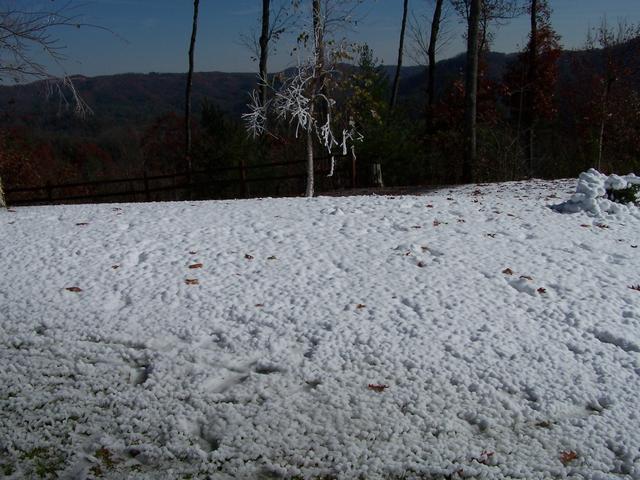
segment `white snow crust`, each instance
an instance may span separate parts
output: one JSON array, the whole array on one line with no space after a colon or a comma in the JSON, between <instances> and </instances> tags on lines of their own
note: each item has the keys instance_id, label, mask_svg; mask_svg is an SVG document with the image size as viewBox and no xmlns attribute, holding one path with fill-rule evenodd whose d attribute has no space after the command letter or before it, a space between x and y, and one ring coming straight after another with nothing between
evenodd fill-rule
<instances>
[{"instance_id":1,"label":"white snow crust","mask_svg":"<svg viewBox=\"0 0 640 480\"><path fill-rule=\"evenodd\" d=\"M628 287L640 284L640 218L629 213L608 217L606 225L584 211L563 216L547 206L571 192L574 181L532 182L462 187L407 197L302 198L178 203L31 207L0 213L0 478L38 478L39 471L60 479L258 479L262 478L347 479L640 479L640 292ZM595 175L581 176L583 194Z\"/></svg>"},{"instance_id":2,"label":"white snow crust","mask_svg":"<svg viewBox=\"0 0 640 480\"><path fill-rule=\"evenodd\" d=\"M631 204L627 205L623 205L612 201L606 198L607 190L619 190L627 188L630 185L640 185L640 178L633 174L622 176L614 174L608 176L599 172L593 168L585 172L581 173L578 180L576 191L568 201L553 207L558 211L562 213L576 213L582 211L586 212L594 216L602 216L606 214L621 214L626 215L630 213L639 216L638 208Z\"/></svg>"}]
</instances>

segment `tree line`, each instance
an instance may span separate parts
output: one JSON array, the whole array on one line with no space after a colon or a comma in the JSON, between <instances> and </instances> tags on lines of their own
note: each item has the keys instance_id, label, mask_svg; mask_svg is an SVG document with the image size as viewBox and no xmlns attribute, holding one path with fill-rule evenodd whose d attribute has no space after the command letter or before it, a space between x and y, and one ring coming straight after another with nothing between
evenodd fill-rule
<instances>
[{"instance_id":1,"label":"tree line","mask_svg":"<svg viewBox=\"0 0 640 480\"><path fill-rule=\"evenodd\" d=\"M194 0L191 33L188 46L184 111L161 117L138 133L138 145L130 152L144 168L190 170L217 162L250 163L306 157L306 195L314 196L314 158L319 155L331 158L333 163L357 158L358 176L362 185L436 184L569 176L591 166L606 171L634 171L640 166L640 29L623 21L611 26L604 18L598 28L588 30L584 48L574 51L563 51L560 37L553 27L553 13L548 0L431 0L425 1L397 0L401 6L397 62L390 75L367 45L350 42L347 34L365 0L263 0L257 31L242 36L258 66L256 87L242 120L230 117L209 103L193 106L192 97L198 31L200 0ZM19 50L26 40L7 37L0 41L0 76L6 78L44 77L81 115L89 111L68 77L56 80L28 56L29 49ZM528 40L522 51L510 57L497 76L490 47L497 27L521 15L529 19ZM48 27L32 16L0 11L0 20L33 43L46 46L58 61L60 50ZM462 21L467 48L459 75L440 75L438 53L451 34L446 30L452 21ZM0 178L25 177L28 148L21 147L6 127L0 130ZM421 94L403 98L401 69L408 54L425 61ZM270 53L284 39L294 39L285 48L295 52L297 66L282 73L269 70ZM57 11L60 25L80 25L78 18ZM422 16L411 15L411 8L425 12Z\"/></svg>"}]
</instances>

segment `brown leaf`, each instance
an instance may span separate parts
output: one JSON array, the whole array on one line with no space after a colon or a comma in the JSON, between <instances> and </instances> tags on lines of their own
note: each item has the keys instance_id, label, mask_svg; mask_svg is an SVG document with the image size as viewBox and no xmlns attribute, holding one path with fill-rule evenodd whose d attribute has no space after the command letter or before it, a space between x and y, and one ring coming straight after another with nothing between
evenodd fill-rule
<instances>
[{"instance_id":1,"label":"brown leaf","mask_svg":"<svg viewBox=\"0 0 640 480\"><path fill-rule=\"evenodd\" d=\"M85 226L90 225L86 222L79 222L81 223L76 223L76 226Z\"/></svg>"},{"instance_id":2,"label":"brown leaf","mask_svg":"<svg viewBox=\"0 0 640 480\"><path fill-rule=\"evenodd\" d=\"M639 285L635 285L629 286L629 288L636 291L640 291L640 283Z\"/></svg>"},{"instance_id":3,"label":"brown leaf","mask_svg":"<svg viewBox=\"0 0 640 480\"><path fill-rule=\"evenodd\" d=\"M273 255L271 256L270 256L266 259L269 260L276 260L277 258L277 257Z\"/></svg>"},{"instance_id":4,"label":"brown leaf","mask_svg":"<svg viewBox=\"0 0 640 480\"><path fill-rule=\"evenodd\" d=\"M264 305L263 303L254 304L256 305L254 306L260 308L265 306Z\"/></svg>"},{"instance_id":5,"label":"brown leaf","mask_svg":"<svg viewBox=\"0 0 640 480\"><path fill-rule=\"evenodd\" d=\"M362 309L366 307L366 305L364 304L357 304L356 308L358 309Z\"/></svg>"},{"instance_id":6,"label":"brown leaf","mask_svg":"<svg viewBox=\"0 0 640 480\"><path fill-rule=\"evenodd\" d=\"M199 285L199 280L197 279L185 279L185 283L188 285Z\"/></svg>"},{"instance_id":7,"label":"brown leaf","mask_svg":"<svg viewBox=\"0 0 640 480\"><path fill-rule=\"evenodd\" d=\"M502 271L503 274L508 275L513 275L514 273L510 268L506 268L506 269Z\"/></svg>"},{"instance_id":8,"label":"brown leaf","mask_svg":"<svg viewBox=\"0 0 640 480\"><path fill-rule=\"evenodd\" d=\"M82 292L83 290L81 288L77 287L66 287L65 290L76 293Z\"/></svg>"},{"instance_id":9,"label":"brown leaf","mask_svg":"<svg viewBox=\"0 0 640 480\"><path fill-rule=\"evenodd\" d=\"M431 204L427 204L426 207L429 208L433 208L433 205Z\"/></svg>"},{"instance_id":10,"label":"brown leaf","mask_svg":"<svg viewBox=\"0 0 640 480\"><path fill-rule=\"evenodd\" d=\"M115 270L116 269L120 268L120 265L116 264L117 265L112 265L112 266L111 268Z\"/></svg>"},{"instance_id":11,"label":"brown leaf","mask_svg":"<svg viewBox=\"0 0 640 480\"><path fill-rule=\"evenodd\" d=\"M529 276L525 275L522 275L518 278L525 279L531 281L533 281L533 278Z\"/></svg>"},{"instance_id":12,"label":"brown leaf","mask_svg":"<svg viewBox=\"0 0 640 480\"><path fill-rule=\"evenodd\" d=\"M388 385L380 384L369 384L368 387L371 390L381 393L390 387Z\"/></svg>"},{"instance_id":13,"label":"brown leaf","mask_svg":"<svg viewBox=\"0 0 640 480\"><path fill-rule=\"evenodd\" d=\"M460 218L460 219L457 220L458 223L466 223L466 220Z\"/></svg>"},{"instance_id":14,"label":"brown leaf","mask_svg":"<svg viewBox=\"0 0 640 480\"><path fill-rule=\"evenodd\" d=\"M586 228L590 228L591 226L587 224L581 224L580 227Z\"/></svg>"},{"instance_id":15,"label":"brown leaf","mask_svg":"<svg viewBox=\"0 0 640 480\"><path fill-rule=\"evenodd\" d=\"M411 228L416 229L420 229L423 227L419 225L414 225L416 226L412 226Z\"/></svg>"},{"instance_id":16,"label":"brown leaf","mask_svg":"<svg viewBox=\"0 0 640 480\"><path fill-rule=\"evenodd\" d=\"M436 220L433 221L433 226L436 227L440 225L441 223L440 221Z\"/></svg>"},{"instance_id":17,"label":"brown leaf","mask_svg":"<svg viewBox=\"0 0 640 480\"><path fill-rule=\"evenodd\" d=\"M198 253L197 251L189 251L189 254L194 255Z\"/></svg>"},{"instance_id":18,"label":"brown leaf","mask_svg":"<svg viewBox=\"0 0 640 480\"><path fill-rule=\"evenodd\" d=\"M244 258L248 260L251 260L255 258L253 256L249 254L245 254Z\"/></svg>"},{"instance_id":19,"label":"brown leaf","mask_svg":"<svg viewBox=\"0 0 640 480\"><path fill-rule=\"evenodd\" d=\"M537 289L537 292L540 294L544 294L546 293L546 289L542 287L541 287Z\"/></svg>"},{"instance_id":20,"label":"brown leaf","mask_svg":"<svg viewBox=\"0 0 640 480\"><path fill-rule=\"evenodd\" d=\"M203 264L201 263L194 263L196 264L189 265L188 268L191 269L199 269L203 267Z\"/></svg>"},{"instance_id":21,"label":"brown leaf","mask_svg":"<svg viewBox=\"0 0 640 480\"><path fill-rule=\"evenodd\" d=\"M421 261L420 260L417 264L418 267L423 268L427 266L425 262Z\"/></svg>"},{"instance_id":22,"label":"brown leaf","mask_svg":"<svg viewBox=\"0 0 640 480\"><path fill-rule=\"evenodd\" d=\"M607 229L611 228L609 226L605 224L602 224L598 223L600 224L595 224L595 226L601 229Z\"/></svg>"},{"instance_id":23,"label":"brown leaf","mask_svg":"<svg viewBox=\"0 0 640 480\"><path fill-rule=\"evenodd\" d=\"M570 463L578 458L578 454L574 451L568 450L569 451L565 451L561 452L560 457L561 462L566 465Z\"/></svg>"},{"instance_id":24,"label":"brown leaf","mask_svg":"<svg viewBox=\"0 0 640 480\"><path fill-rule=\"evenodd\" d=\"M495 238L496 236L497 235L493 233L489 233L486 235L492 238Z\"/></svg>"}]
</instances>

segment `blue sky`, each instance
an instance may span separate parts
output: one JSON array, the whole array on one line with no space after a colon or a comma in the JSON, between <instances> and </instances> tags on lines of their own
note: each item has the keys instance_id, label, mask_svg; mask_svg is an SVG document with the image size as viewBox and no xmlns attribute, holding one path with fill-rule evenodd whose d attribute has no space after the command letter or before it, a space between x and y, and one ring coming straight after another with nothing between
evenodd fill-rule
<instances>
[{"instance_id":1,"label":"blue sky","mask_svg":"<svg viewBox=\"0 0 640 480\"><path fill-rule=\"evenodd\" d=\"M177 72L186 70L186 52L191 26L192 0L90 0L77 6L85 21L108 27L118 34L122 39L104 31L81 28L55 32L66 46L67 61L64 66L68 73L95 75L130 72ZM252 71L256 68L247 49L240 44L240 35L257 27L262 2L258 0L201 0L201 13L196 62L196 71ZM575 48L584 43L588 27L597 25L604 14L614 24L620 17L636 23L640 23L640 0L549 0L554 10L553 23L566 48ZM346 33L350 40L368 43L374 50L376 56L386 63L395 63L403 0L367 0L360 9L358 27ZM519 49L526 39L528 25L526 18L519 18L498 29L493 47L497 51L510 52ZM449 21L453 39L441 53L441 57L449 57L461 52L465 48L461 38L462 26L455 17ZM271 69L278 70L294 63L290 54L291 42L284 38L271 62ZM430 12L430 0L409 0L416 17ZM63 0L47 0L59 5ZM407 64L413 63L409 57Z\"/></svg>"}]
</instances>

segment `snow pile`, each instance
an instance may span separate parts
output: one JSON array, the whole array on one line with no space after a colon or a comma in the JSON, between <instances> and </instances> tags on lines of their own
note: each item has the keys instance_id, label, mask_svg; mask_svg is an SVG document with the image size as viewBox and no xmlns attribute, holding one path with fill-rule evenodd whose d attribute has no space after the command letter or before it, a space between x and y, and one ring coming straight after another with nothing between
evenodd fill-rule
<instances>
[{"instance_id":1,"label":"snow pile","mask_svg":"<svg viewBox=\"0 0 640 480\"><path fill-rule=\"evenodd\" d=\"M604 214L620 214L629 212L629 207L636 208L632 205L623 205L607 198L607 192L613 190L621 190L626 188L631 185L640 185L640 178L634 174L630 174L625 176L620 176L613 174L608 176L599 172L593 168L585 172L581 173L579 177L576 192L568 201L553 207L556 210L562 213L575 213L583 211L595 216L601 216Z\"/></svg>"},{"instance_id":2,"label":"snow pile","mask_svg":"<svg viewBox=\"0 0 640 480\"><path fill-rule=\"evenodd\" d=\"M585 215L560 215L546 207L551 198L574 187L574 180L483 185L433 191L422 196L289 199L18 208L0 213L0 479L137 480L365 479L369 480L640 479L640 247L640 217L598 219L586 224Z\"/></svg>"}]
</instances>

